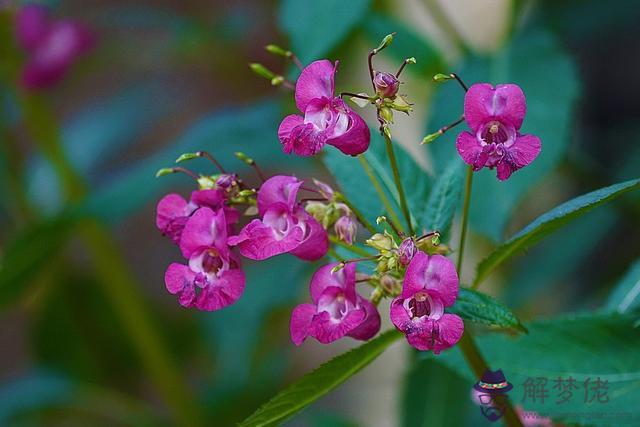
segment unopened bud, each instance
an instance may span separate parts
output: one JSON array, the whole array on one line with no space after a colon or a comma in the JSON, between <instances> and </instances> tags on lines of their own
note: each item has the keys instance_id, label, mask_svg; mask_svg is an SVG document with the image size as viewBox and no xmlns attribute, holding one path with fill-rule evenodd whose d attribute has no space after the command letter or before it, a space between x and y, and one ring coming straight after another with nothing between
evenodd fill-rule
<instances>
[{"instance_id":1,"label":"unopened bud","mask_svg":"<svg viewBox=\"0 0 640 427\"><path fill-rule=\"evenodd\" d=\"M345 266L344 262L341 262L339 263L331 269L331 273L335 273L339 271L345 267Z\"/></svg>"},{"instance_id":2,"label":"unopened bud","mask_svg":"<svg viewBox=\"0 0 640 427\"><path fill-rule=\"evenodd\" d=\"M255 162L252 158L248 157L245 153L241 152L235 152L234 154L238 159L242 161L248 165L253 165Z\"/></svg>"},{"instance_id":3,"label":"unopened bud","mask_svg":"<svg viewBox=\"0 0 640 427\"><path fill-rule=\"evenodd\" d=\"M455 78L454 76L450 74L445 74L439 73L433 76L433 81L436 82L443 82L449 80L451 80Z\"/></svg>"},{"instance_id":4,"label":"unopened bud","mask_svg":"<svg viewBox=\"0 0 640 427\"><path fill-rule=\"evenodd\" d=\"M270 44L265 46L265 50L270 53L288 58L292 56L292 52L289 51L277 45L273 44Z\"/></svg>"},{"instance_id":5,"label":"unopened bud","mask_svg":"<svg viewBox=\"0 0 640 427\"><path fill-rule=\"evenodd\" d=\"M263 65L258 63L250 63L249 66L253 72L260 76L265 78L271 80L277 76L277 75L268 69Z\"/></svg>"},{"instance_id":6,"label":"unopened bud","mask_svg":"<svg viewBox=\"0 0 640 427\"><path fill-rule=\"evenodd\" d=\"M387 35L383 38L381 42L375 50L376 53L389 46L393 41L393 40L395 33L392 33Z\"/></svg>"},{"instance_id":7,"label":"unopened bud","mask_svg":"<svg viewBox=\"0 0 640 427\"><path fill-rule=\"evenodd\" d=\"M394 75L389 73L376 71L374 77L373 81L376 89L376 93L383 98L392 98L397 94L400 84L399 80Z\"/></svg>"},{"instance_id":8,"label":"unopened bud","mask_svg":"<svg viewBox=\"0 0 640 427\"><path fill-rule=\"evenodd\" d=\"M194 159L200 157L200 154L196 152L197 153L184 153L177 158L175 162L178 163L189 160Z\"/></svg>"},{"instance_id":9,"label":"unopened bud","mask_svg":"<svg viewBox=\"0 0 640 427\"><path fill-rule=\"evenodd\" d=\"M235 174L221 174L217 176L215 183L218 187L225 189L229 188L235 184L237 178Z\"/></svg>"},{"instance_id":10,"label":"unopened bud","mask_svg":"<svg viewBox=\"0 0 640 427\"><path fill-rule=\"evenodd\" d=\"M316 179L312 179L315 185L318 189L321 195L327 199L332 200L334 196L334 191L332 187L325 183Z\"/></svg>"},{"instance_id":11,"label":"unopened bud","mask_svg":"<svg viewBox=\"0 0 640 427\"><path fill-rule=\"evenodd\" d=\"M323 223L327 215L328 205L321 202L315 201L309 201L305 206L305 211L314 217L318 222Z\"/></svg>"},{"instance_id":12,"label":"unopened bud","mask_svg":"<svg viewBox=\"0 0 640 427\"><path fill-rule=\"evenodd\" d=\"M417 248L413 239L411 238L407 238L399 245L398 252L398 261L404 266L408 265L415 255L417 251Z\"/></svg>"},{"instance_id":13,"label":"unopened bud","mask_svg":"<svg viewBox=\"0 0 640 427\"><path fill-rule=\"evenodd\" d=\"M334 226L334 230L339 239L343 241L349 245L352 245L357 231L357 226L355 222L351 216L341 216L336 222Z\"/></svg>"},{"instance_id":14,"label":"unopened bud","mask_svg":"<svg viewBox=\"0 0 640 427\"><path fill-rule=\"evenodd\" d=\"M422 144L428 144L430 143L442 135L442 133L443 132L439 131L428 135L424 137L421 143Z\"/></svg>"},{"instance_id":15,"label":"unopened bud","mask_svg":"<svg viewBox=\"0 0 640 427\"><path fill-rule=\"evenodd\" d=\"M252 196L256 194L256 190L254 189L246 189L238 192L238 196L241 197L248 197Z\"/></svg>"},{"instance_id":16,"label":"unopened bud","mask_svg":"<svg viewBox=\"0 0 640 427\"><path fill-rule=\"evenodd\" d=\"M280 85L284 81L284 77L280 75L277 75L277 76L271 79L271 84L272 86L276 86Z\"/></svg>"},{"instance_id":17,"label":"unopened bud","mask_svg":"<svg viewBox=\"0 0 640 427\"><path fill-rule=\"evenodd\" d=\"M366 244L378 250L383 251L387 251L392 249L393 243L391 236L385 234L377 233L366 240Z\"/></svg>"},{"instance_id":18,"label":"unopened bud","mask_svg":"<svg viewBox=\"0 0 640 427\"><path fill-rule=\"evenodd\" d=\"M197 180L198 184L200 190L207 190L216 188L216 181L212 178L213 177L201 175L203 176L199 176Z\"/></svg>"},{"instance_id":19,"label":"unopened bud","mask_svg":"<svg viewBox=\"0 0 640 427\"><path fill-rule=\"evenodd\" d=\"M157 171L155 176L158 177L159 177L175 173L175 170L172 168L162 168Z\"/></svg>"}]
</instances>

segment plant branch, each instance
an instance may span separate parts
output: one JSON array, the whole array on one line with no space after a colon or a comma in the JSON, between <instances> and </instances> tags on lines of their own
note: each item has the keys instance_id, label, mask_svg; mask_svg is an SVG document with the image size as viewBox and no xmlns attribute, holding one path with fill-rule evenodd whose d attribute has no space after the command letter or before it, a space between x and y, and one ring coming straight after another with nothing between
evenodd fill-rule
<instances>
[{"instance_id":1,"label":"plant branch","mask_svg":"<svg viewBox=\"0 0 640 427\"><path fill-rule=\"evenodd\" d=\"M395 183L398 193L401 208L406 221L409 232L412 236L414 233L412 223L401 179L400 174L392 144L390 137L387 133L383 132L383 136L384 136L387 154L388 155L393 173Z\"/></svg>"},{"instance_id":2,"label":"plant branch","mask_svg":"<svg viewBox=\"0 0 640 427\"><path fill-rule=\"evenodd\" d=\"M395 223L397 228L401 231L403 231L400 221L398 216L386 195L380 183L376 177L369 163L364 155L359 155L358 158L364 169L368 177L375 189L389 216L391 221Z\"/></svg>"},{"instance_id":3,"label":"plant branch","mask_svg":"<svg viewBox=\"0 0 640 427\"><path fill-rule=\"evenodd\" d=\"M365 257L372 256L367 251L357 246L353 245L349 245L344 242L340 240L334 235L329 235L329 239L332 243L336 245L344 248L350 251L355 254ZM341 260L337 256L336 259Z\"/></svg>"},{"instance_id":4,"label":"plant branch","mask_svg":"<svg viewBox=\"0 0 640 427\"><path fill-rule=\"evenodd\" d=\"M465 191L462 222L461 233L458 250L458 255L457 266L458 276L461 277L461 270L463 261L464 249L468 225L468 218L470 203L471 193L472 189L473 167L469 165L467 172L465 186Z\"/></svg>"},{"instance_id":5,"label":"plant branch","mask_svg":"<svg viewBox=\"0 0 640 427\"><path fill-rule=\"evenodd\" d=\"M370 233L374 234L378 231L373 226L355 206L340 192L338 199L348 207L352 211L356 218Z\"/></svg>"}]
</instances>

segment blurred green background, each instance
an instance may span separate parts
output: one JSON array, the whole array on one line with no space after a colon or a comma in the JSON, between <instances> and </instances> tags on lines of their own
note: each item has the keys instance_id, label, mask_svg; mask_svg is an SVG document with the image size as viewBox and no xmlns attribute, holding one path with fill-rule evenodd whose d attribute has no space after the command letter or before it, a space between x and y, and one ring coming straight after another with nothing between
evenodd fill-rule
<instances>
[{"instance_id":1,"label":"blurred green background","mask_svg":"<svg viewBox=\"0 0 640 427\"><path fill-rule=\"evenodd\" d=\"M171 164L180 153L205 148L229 167L253 177L231 153L244 150L268 171L331 180L325 164L338 176L335 152L309 160L282 155L276 132L280 119L294 110L291 94L252 74L246 63L258 61L281 73L295 75L286 62L263 51L271 41L292 49L305 64L317 58L341 59L337 88L357 93L367 89L366 54L385 34L396 31L396 40L378 62L394 71L404 57L415 56L418 64L407 69L403 91L416 105L412 118L398 118L393 132L424 174L438 175L455 155L453 131L428 148L417 145L423 136L456 119L461 114L463 94L453 83L434 85L429 78L436 72L457 72L468 82L515 82L524 88L529 108L523 131L540 135L544 148L537 162L502 185L489 170L479 174L474 184L471 245L463 282L471 280L473 265L501 240L560 202L591 190L638 176L640 169L640 25L640 7L636 1L379 0L325 1L48 1L55 16L83 21L98 35L98 45L53 89L25 92L7 70L21 58L14 47L11 15L20 2L0 2L2 46L0 92L0 323L0 426L235 425L284 385L355 343L342 342L326 347L310 342L297 349L288 341L289 310L304 298L313 267L286 255L261 263L246 262L247 288L239 303L219 312L201 313L182 309L163 286L164 268L180 254L154 227L155 204L164 192L189 192L190 181L183 175L154 179L156 169ZM485 289L516 309L522 319L600 308L614 285L626 276L638 280L640 269L631 266L640 257L640 200L633 194L578 219L493 276ZM292 426L483 425L468 396L470 383L428 360L414 363L407 346L395 345L367 370L287 423ZM194 165L206 172L206 162Z\"/></svg>"}]
</instances>

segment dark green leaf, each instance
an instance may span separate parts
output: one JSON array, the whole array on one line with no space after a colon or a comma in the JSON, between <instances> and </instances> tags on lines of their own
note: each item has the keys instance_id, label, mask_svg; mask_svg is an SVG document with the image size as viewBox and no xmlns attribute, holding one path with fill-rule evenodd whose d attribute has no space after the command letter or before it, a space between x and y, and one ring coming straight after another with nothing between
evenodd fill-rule
<instances>
[{"instance_id":1,"label":"dark green leaf","mask_svg":"<svg viewBox=\"0 0 640 427\"><path fill-rule=\"evenodd\" d=\"M477 323L480 323L500 328L512 328L526 333L526 330L514 313L489 295L466 288L461 288L455 303L448 311L458 315L465 320Z\"/></svg>"},{"instance_id":2,"label":"dark green leaf","mask_svg":"<svg viewBox=\"0 0 640 427\"><path fill-rule=\"evenodd\" d=\"M542 139L542 152L532 164L518 171L506 182L497 181L495 170L486 169L474 174L474 178L470 222L474 230L500 242L513 210L536 184L555 168L566 152L574 103L578 93L578 76L570 57L563 51L550 33L537 27L522 33L498 54L492 57L469 57L461 69L443 71L457 71L468 85L487 81L493 84L515 83L521 86L527 98L527 113L521 132L525 134L535 134ZM433 102L432 115L426 135L459 118L463 112L464 91L453 81L438 84L438 92ZM458 156L455 146L455 140L460 131L467 130L466 123L446 133L430 145L434 158L434 164L442 169L449 164L451 158Z\"/></svg>"},{"instance_id":3,"label":"dark green leaf","mask_svg":"<svg viewBox=\"0 0 640 427\"><path fill-rule=\"evenodd\" d=\"M281 392L260 408L252 415L241 423L240 426L261 426L276 425L304 408L319 398L326 394L358 372L380 355L385 349L402 335L397 330L391 330L380 335L376 338L358 347L331 360L305 376Z\"/></svg>"},{"instance_id":4,"label":"dark green leaf","mask_svg":"<svg viewBox=\"0 0 640 427\"><path fill-rule=\"evenodd\" d=\"M605 308L606 311L616 311L620 313L624 313L629 312L640 305L640 260L639 260L632 264L623 278L616 286L614 290L610 296Z\"/></svg>"},{"instance_id":5,"label":"dark green leaf","mask_svg":"<svg viewBox=\"0 0 640 427\"><path fill-rule=\"evenodd\" d=\"M614 199L624 193L640 188L640 178L620 183L585 194L560 205L539 217L494 251L478 265L475 285L481 283L495 268L518 252L534 244L542 238L560 228L575 218L602 204Z\"/></svg>"},{"instance_id":6,"label":"dark green leaf","mask_svg":"<svg viewBox=\"0 0 640 427\"><path fill-rule=\"evenodd\" d=\"M559 421L584 423L588 425L632 425L640 416L640 408L637 404L638 391L640 387L640 360L638 353L640 346L640 328L634 326L635 316L615 314L602 314L569 315L554 319L537 321L528 324L530 333L512 337L500 333L477 337L479 347L492 370L502 369L508 381L513 384L513 390L509 392L510 400L524 407L525 411L535 411L544 416L551 416ZM451 368L468 380L469 389L478 380L466 364L458 347L437 356L426 355ZM545 388L547 395L543 402L539 397L534 401L526 392L524 385L528 378L548 380ZM560 389L552 389L558 376L563 379L574 378L577 387L569 401L560 404ZM593 387L598 377L607 385L608 403L595 402L585 403L585 380L589 399L594 395Z\"/></svg>"},{"instance_id":7,"label":"dark green leaf","mask_svg":"<svg viewBox=\"0 0 640 427\"><path fill-rule=\"evenodd\" d=\"M323 58L335 47L350 34L353 29L358 25L367 14L371 0L354 0L350 1L332 0L319 1L307 0L283 0L279 12L279 24L290 37L291 49L300 59L304 63Z\"/></svg>"},{"instance_id":8,"label":"dark green leaf","mask_svg":"<svg viewBox=\"0 0 640 427\"><path fill-rule=\"evenodd\" d=\"M422 214L418 214L420 219L419 222L427 231L437 230L441 233L443 241L447 241L449 230L459 204L464 184L464 180L465 170L463 162L455 157L444 171L437 179L428 199L427 205Z\"/></svg>"},{"instance_id":9,"label":"dark green leaf","mask_svg":"<svg viewBox=\"0 0 640 427\"><path fill-rule=\"evenodd\" d=\"M55 254L60 251L65 240L69 235L76 222L76 217L64 215L46 220L38 224L31 226L15 237L8 245L0 261L0 307L4 307L26 292L34 277L49 260Z\"/></svg>"}]
</instances>

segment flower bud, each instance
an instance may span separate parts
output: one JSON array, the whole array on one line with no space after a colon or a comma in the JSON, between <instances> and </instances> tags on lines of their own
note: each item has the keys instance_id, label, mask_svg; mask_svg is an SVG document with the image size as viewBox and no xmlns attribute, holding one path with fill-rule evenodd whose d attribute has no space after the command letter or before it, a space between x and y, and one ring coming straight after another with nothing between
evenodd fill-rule
<instances>
[{"instance_id":1,"label":"flower bud","mask_svg":"<svg viewBox=\"0 0 640 427\"><path fill-rule=\"evenodd\" d=\"M313 216L318 222L323 223L328 211L328 206L324 203L316 201L310 201L306 203L305 208L306 212Z\"/></svg>"},{"instance_id":2,"label":"flower bud","mask_svg":"<svg viewBox=\"0 0 640 427\"><path fill-rule=\"evenodd\" d=\"M413 258L417 251L417 248L413 239L411 238L406 238L400 245L398 249L398 259L400 263L405 266L408 265Z\"/></svg>"},{"instance_id":3,"label":"flower bud","mask_svg":"<svg viewBox=\"0 0 640 427\"><path fill-rule=\"evenodd\" d=\"M335 222L334 229L339 239L343 241L349 245L352 245L355 236L357 231L357 226L355 222L351 216L342 216Z\"/></svg>"},{"instance_id":4,"label":"flower bud","mask_svg":"<svg viewBox=\"0 0 640 427\"><path fill-rule=\"evenodd\" d=\"M379 115L382 120L386 123L393 123L393 112L390 108L386 107L381 107L379 110Z\"/></svg>"},{"instance_id":5,"label":"flower bud","mask_svg":"<svg viewBox=\"0 0 640 427\"><path fill-rule=\"evenodd\" d=\"M380 251L387 251L391 249L393 245L392 237L386 234L376 233L367 240L366 239L366 244Z\"/></svg>"},{"instance_id":6,"label":"flower bud","mask_svg":"<svg viewBox=\"0 0 640 427\"><path fill-rule=\"evenodd\" d=\"M390 98L394 97L397 93L399 88L400 83L397 78L393 74L389 73L376 71L373 81L376 89L376 93L381 97L386 98Z\"/></svg>"},{"instance_id":7,"label":"flower bud","mask_svg":"<svg viewBox=\"0 0 640 427\"><path fill-rule=\"evenodd\" d=\"M199 189L201 190L205 190L214 189L216 186L216 182L212 177L203 175L197 178L197 180Z\"/></svg>"},{"instance_id":8,"label":"flower bud","mask_svg":"<svg viewBox=\"0 0 640 427\"><path fill-rule=\"evenodd\" d=\"M313 179L313 181L321 195L327 199L328 200L332 200L334 196L334 191L331 186L323 182L316 179Z\"/></svg>"},{"instance_id":9,"label":"flower bud","mask_svg":"<svg viewBox=\"0 0 640 427\"><path fill-rule=\"evenodd\" d=\"M233 185L236 181L236 175L234 174L220 174L216 179L215 183L217 187L224 188L222 189L227 189Z\"/></svg>"}]
</instances>

